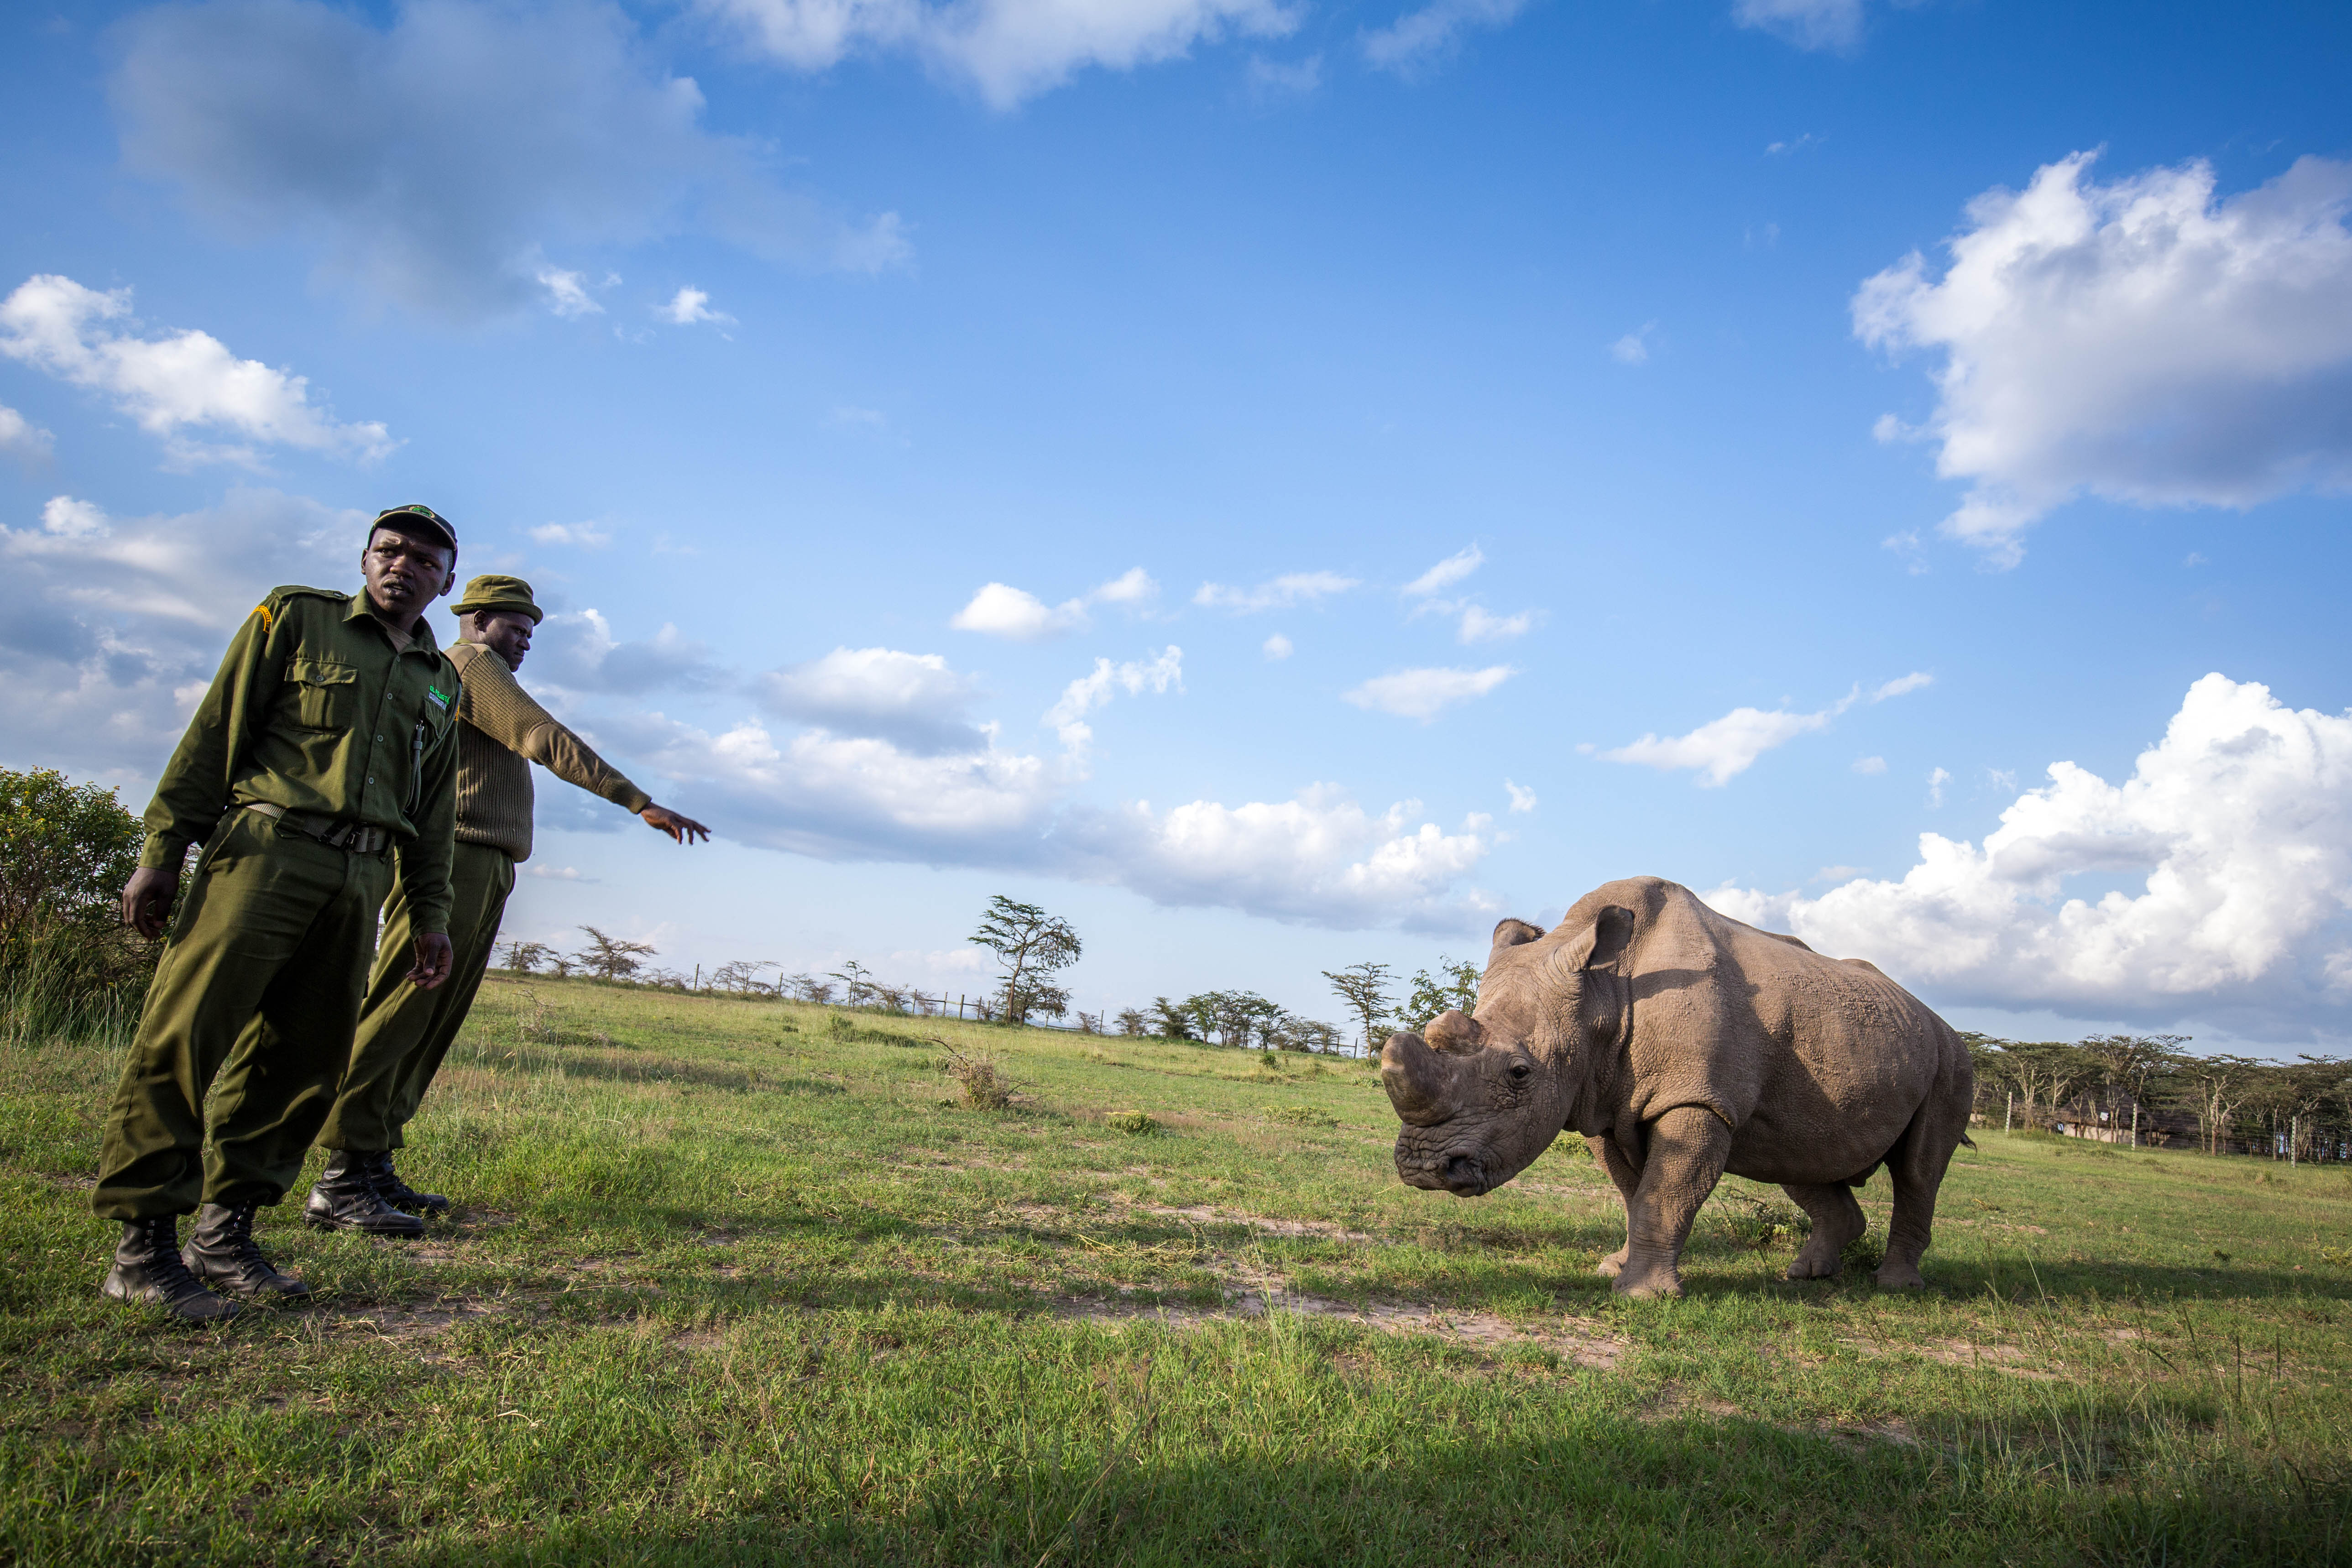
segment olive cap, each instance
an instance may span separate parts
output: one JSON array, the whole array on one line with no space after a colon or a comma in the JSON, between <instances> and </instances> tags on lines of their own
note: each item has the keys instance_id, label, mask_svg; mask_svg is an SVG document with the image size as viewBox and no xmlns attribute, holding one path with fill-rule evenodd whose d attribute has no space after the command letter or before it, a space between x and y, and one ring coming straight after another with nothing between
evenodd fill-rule
<instances>
[{"instance_id":1,"label":"olive cap","mask_svg":"<svg viewBox=\"0 0 2352 1568\"><path fill-rule=\"evenodd\" d=\"M536 605L530 585L523 579L508 574L480 574L468 581L461 598L451 608L459 615L488 611L527 614L535 626L543 619L543 611Z\"/></svg>"},{"instance_id":2,"label":"olive cap","mask_svg":"<svg viewBox=\"0 0 2352 1568\"><path fill-rule=\"evenodd\" d=\"M453 524L431 509L420 503L410 503L387 509L378 514L370 530L389 525L420 529L429 533L437 533L454 553L459 548Z\"/></svg>"}]
</instances>

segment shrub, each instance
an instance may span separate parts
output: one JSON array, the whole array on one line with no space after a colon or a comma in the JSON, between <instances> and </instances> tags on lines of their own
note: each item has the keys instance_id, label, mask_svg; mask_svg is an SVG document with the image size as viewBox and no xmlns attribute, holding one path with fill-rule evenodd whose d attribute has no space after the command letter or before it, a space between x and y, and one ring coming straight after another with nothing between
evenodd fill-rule
<instances>
[{"instance_id":1,"label":"shrub","mask_svg":"<svg viewBox=\"0 0 2352 1568\"><path fill-rule=\"evenodd\" d=\"M8 1036L84 1035L127 1029L134 1020L161 949L119 923L119 893L135 869L144 831L110 790L93 784L75 785L56 770L0 771L0 1026Z\"/></svg>"},{"instance_id":2,"label":"shrub","mask_svg":"<svg viewBox=\"0 0 2352 1568\"><path fill-rule=\"evenodd\" d=\"M1158 1120L1146 1111L1136 1110L1109 1112L1105 1117L1106 1125L1128 1134L1139 1136L1155 1134L1162 1129Z\"/></svg>"}]
</instances>

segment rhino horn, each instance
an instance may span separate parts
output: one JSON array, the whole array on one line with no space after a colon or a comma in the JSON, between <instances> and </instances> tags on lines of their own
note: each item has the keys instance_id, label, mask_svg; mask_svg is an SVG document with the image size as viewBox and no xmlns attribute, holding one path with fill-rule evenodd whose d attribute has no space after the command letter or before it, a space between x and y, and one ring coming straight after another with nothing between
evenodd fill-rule
<instances>
[{"instance_id":1,"label":"rhino horn","mask_svg":"<svg viewBox=\"0 0 2352 1568\"><path fill-rule=\"evenodd\" d=\"M1445 1062L1417 1036L1407 1032L1391 1035L1381 1053L1382 1084L1401 1119L1414 1125L1430 1125L1445 1120L1450 1113L1450 1075Z\"/></svg>"}]
</instances>

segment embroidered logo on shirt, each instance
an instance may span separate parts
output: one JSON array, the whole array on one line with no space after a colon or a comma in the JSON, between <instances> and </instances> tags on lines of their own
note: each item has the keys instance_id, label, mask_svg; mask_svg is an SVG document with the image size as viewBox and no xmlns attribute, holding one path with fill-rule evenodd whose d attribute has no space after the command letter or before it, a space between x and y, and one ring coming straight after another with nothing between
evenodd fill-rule
<instances>
[{"instance_id":1,"label":"embroidered logo on shirt","mask_svg":"<svg viewBox=\"0 0 2352 1568\"><path fill-rule=\"evenodd\" d=\"M437 688L427 687L426 696L439 706L446 714L450 700L449 696L439 691Z\"/></svg>"}]
</instances>

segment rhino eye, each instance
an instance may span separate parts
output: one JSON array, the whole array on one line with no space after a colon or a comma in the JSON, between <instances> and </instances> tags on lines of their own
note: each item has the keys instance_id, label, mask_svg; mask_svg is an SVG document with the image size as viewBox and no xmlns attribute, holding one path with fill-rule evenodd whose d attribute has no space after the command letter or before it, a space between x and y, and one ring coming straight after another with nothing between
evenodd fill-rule
<instances>
[{"instance_id":1,"label":"rhino eye","mask_svg":"<svg viewBox=\"0 0 2352 1568\"><path fill-rule=\"evenodd\" d=\"M1524 1081L1530 1074L1532 1069L1529 1064L1523 1061L1514 1063L1509 1069L1509 1073L1515 1081Z\"/></svg>"}]
</instances>

